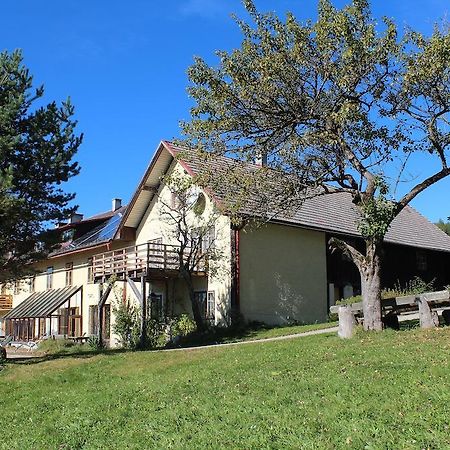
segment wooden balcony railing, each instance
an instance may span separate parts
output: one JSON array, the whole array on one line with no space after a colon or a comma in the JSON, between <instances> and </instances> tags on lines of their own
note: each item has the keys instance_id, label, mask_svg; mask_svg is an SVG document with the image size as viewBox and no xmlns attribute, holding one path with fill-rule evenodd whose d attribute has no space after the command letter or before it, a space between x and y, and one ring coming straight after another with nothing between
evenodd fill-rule
<instances>
[{"instance_id":1,"label":"wooden balcony railing","mask_svg":"<svg viewBox=\"0 0 450 450\"><path fill-rule=\"evenodd\" d=\"M148 243L94 255L93 260L93 273L94 279L98 279L115 275L121 275L133 273L147 273L150 271L178 271L179 267L179 247L172 245L150 243Z\"/></svg>"},{"instance_id":2,"label":"wooden balcony railing","mask_svg":"<svg viewBox=\"0 0 450 450\"><path fill-rule=\"evenodd\" d=\"M12 309L12 302L13 300L12 295L4 294L0 294L0 309L6 310L7 309Z\"/></svg>"}]
</instances>

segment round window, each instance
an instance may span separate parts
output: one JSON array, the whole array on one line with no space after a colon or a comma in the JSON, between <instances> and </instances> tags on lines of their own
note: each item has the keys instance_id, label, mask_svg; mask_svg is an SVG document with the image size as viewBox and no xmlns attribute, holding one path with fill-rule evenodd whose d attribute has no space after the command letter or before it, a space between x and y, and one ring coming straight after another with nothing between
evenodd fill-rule
<instances>
[{"instance_id":1,"label":"round window","mask_svg":"<svg viewBox=\"0 0 450 450\"><path fill-rule=\"evenodd\" d=\"M195 214L199 215L203 214L204 211L206 206L206 199L203 193L199 193L197 197L196 201L194 205L194 210Z\"/></svg>"}]
</instances>

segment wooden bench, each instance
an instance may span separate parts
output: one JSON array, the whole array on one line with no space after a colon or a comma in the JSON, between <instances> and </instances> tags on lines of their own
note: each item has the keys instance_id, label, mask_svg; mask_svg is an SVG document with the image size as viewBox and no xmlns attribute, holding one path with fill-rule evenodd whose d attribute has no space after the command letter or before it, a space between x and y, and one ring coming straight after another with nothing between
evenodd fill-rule
<instances>
[{"instance_id":1,"label":"wooden bench","mask_svg":"<svg viewBox=\"0 0 450 450\"><path fill-rule=\"evenodd\" d=\"M440 312L446 324L450 324L450 310L445 308L450 308L450 293L447 289L443 291L431 292L418 295L413 295L384 299L381 302L383 320L386 326L397 324L400 316L410 316L414 313L419 319L421 328L427 329L439 326L439 319L438 314ZM362 302L345 305L334 305L330 307L330 312L339 316L340 327L343 328L342 334L348 337L352 334L352 323L363 321L363 306ZM350 331L346 331L348 327Z\"/></svg>"}]
</instances>

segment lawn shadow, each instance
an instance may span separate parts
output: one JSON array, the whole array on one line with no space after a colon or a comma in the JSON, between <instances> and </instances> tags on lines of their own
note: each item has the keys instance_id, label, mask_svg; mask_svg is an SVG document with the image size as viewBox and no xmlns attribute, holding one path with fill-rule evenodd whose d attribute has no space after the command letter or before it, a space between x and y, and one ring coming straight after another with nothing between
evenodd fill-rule
<instances>
[{"instance_id":1,"label":"lawn shadow","mask_svg":"<svg viewBox=\"0 0 450 450\"><path fill-rule=\"evenodd\" d=\"M17 365L33 365L55 360L72 358L77 359L88 359L98 355L105 355L110 356L118 354L123 353L129 352L131 350L119 348L121 349L90 350L75 352L65 352L59 353L20 357L19 354L17 358L11 357L6 358L6 364Z\"/></svg>"}]
</instances>

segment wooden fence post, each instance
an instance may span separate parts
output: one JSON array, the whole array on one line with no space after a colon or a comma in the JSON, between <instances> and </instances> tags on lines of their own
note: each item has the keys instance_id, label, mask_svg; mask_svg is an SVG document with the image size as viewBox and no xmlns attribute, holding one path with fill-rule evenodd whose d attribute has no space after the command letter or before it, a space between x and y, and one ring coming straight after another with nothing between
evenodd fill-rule
<instances>
[{"instance_id":1,"label":"wooden fence post","mask_svg":"<svg viewBox=\"0 0 450 450\"><path fill-rule=\"evenodd\" d=\"M352 337L354 333L355 324L356 324L354 315L352 311L351 306L340 306L338 310L339 324L338 331L338 335L340 338L347 339Z\"/></svg>"},{"instance_id":2,"label":"wooden fence post","mask_svg":"<svg viewBox=\"0 0 450 450\"><path fill-rule=\"evenodd\" d=\"M424 329L429 329L437 327L439 323L438 317L436 312L431 310L425 295L416 296L416 300L419 306L419 313L420 327Z\"/></svg>"}]
</instances>

